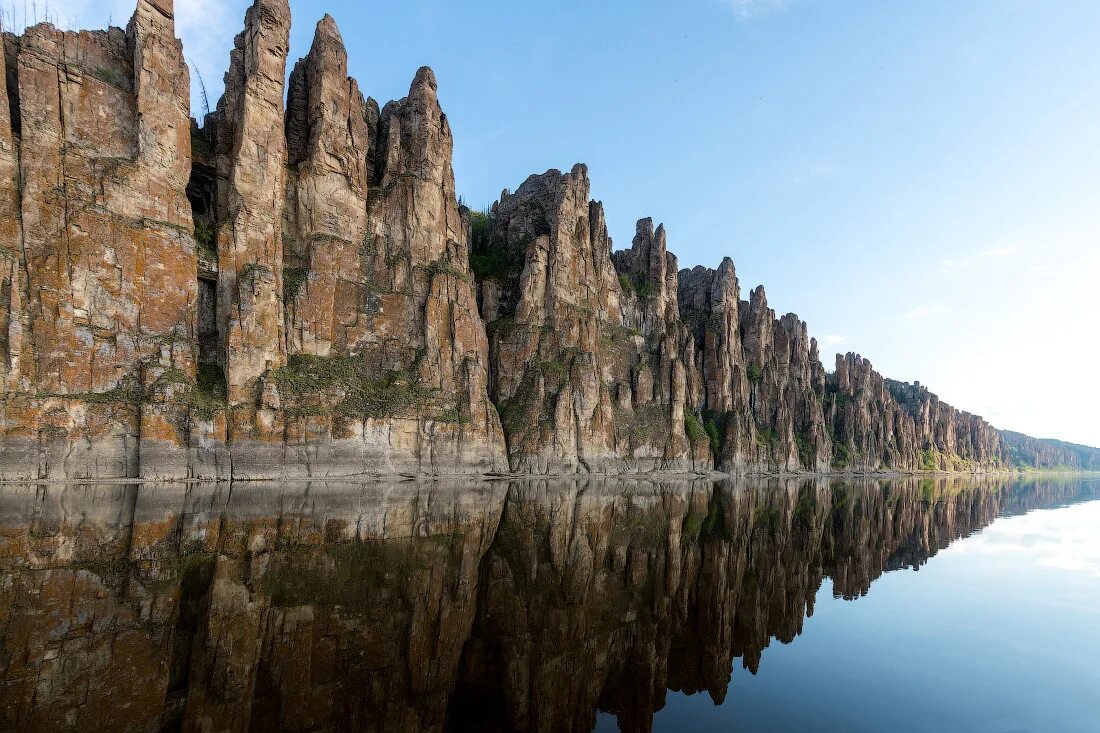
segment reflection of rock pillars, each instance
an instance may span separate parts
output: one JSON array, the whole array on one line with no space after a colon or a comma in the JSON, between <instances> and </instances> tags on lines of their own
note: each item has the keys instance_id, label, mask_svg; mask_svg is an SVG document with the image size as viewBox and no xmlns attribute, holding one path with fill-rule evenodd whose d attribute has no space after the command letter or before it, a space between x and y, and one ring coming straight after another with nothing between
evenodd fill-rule
<instances>
[{"instance_id":1,"label":"reflection of rock pillars","mask_svg":"<svg viewBox=\"0 0 1100 733\"><path fill-rule=\"evenodd\" d=\"M936 480L849 484L808 479L748 483L559 481L485 484L257 485L229 491L227 486L10 488L0 494L0 614L6 631L0 643L0 727L49 731L113 723L124 729L327 729L347 724L380 730L443 730L458 723L481 730L591 729L598 708L614 713L626 729L647 731L669 688L724 699L735 657L755 672L771 639L788 643L798 635L824 578L831 577L836 595L857 598L886 570L919 565L940 549L1005 513L1088 496L1092 490L1074 482L1017 484Z\"/></svg>"}]
</instances>

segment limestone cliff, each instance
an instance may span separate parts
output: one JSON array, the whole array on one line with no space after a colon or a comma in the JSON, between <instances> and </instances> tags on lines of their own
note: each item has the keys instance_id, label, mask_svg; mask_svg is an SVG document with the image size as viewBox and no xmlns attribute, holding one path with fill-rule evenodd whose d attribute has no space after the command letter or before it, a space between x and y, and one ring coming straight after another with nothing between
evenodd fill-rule
<instances>
[{"instance_id":1,"label":"limestone cliff","mask_svg":"<svg viewBox=\"0 0 1100 733\"><path fill-rule=\"evenodd\" d=\"M624 274L617 275L601 203L589 200L590 186L586 167L577 164L568 174L555 170L527 179L514 194L506 193L493 207L474 251L482 314L490 333L493 379L492 396L500 407L514 470L535 473L666 469L689 470L709 463L700 435L695 436L699 451L688 437L684 421L693 408L698 377L694 351L678 318L675 258L667 253L663 228L654 231L650 220L640 222L633 249L618 258Z\"/></svg>"},{"instance_id":2,"label":"limestone cliff","mask_svg":"<svg viewBox=\"0 0 1100 733\"><path fill-rule=\"evenodd\" d=\"M348 75L348 53L332 16L318 22L311 48L286 77L292 16L287 0L254 0L230 54L224 95L201 125L189 116L190 82L170 0L139 0L127 29L69 32L41 24L3 38L0 114L0 479L262 479L514 472L538 474L664 471L790 472L927 470L981 471L1011 466L1096 468L1090 453L1014 439L1012 450L987 422L944 404L924 388L887 381L855 354L840 358L829 375L805 323L792 313L778 318L760 286L744 302L733 263L680 272L664 227L642 218L629 249L613 252L602 205L593 200L586 166L533 176L483 213L459 206L452 166L453 139L431 69L417 71L407 97L380 107Z\"/></svg>"},{"instance_id":3,"label":"limestone cliff","mask_svg":"<svg viewBox=\"0 0 1100 733\"><path fill-rule=\"evenodd\" d=\"M2 208L3 322L0 359L4 391L0 409L0 476L7 478L138 476L142 452L158 464L186 464L186 453L179 450L187 417L174 404L174 397L195 375L196 258L190 208L185 192L190 170L187 70L180 43L174 38L171 3L141 0L127 30L62 32L47 24L32 26L22 36L4 35L5 97L0 103L0 204Z\"/></svg>"},{"instance_id":4,"label":"limestone cliff","mask_svg":"<svg viewBox=\"0 0 1100 733\"><path fill-rule=\"evenodd\" d=\"M1038 439L1012 431L1002 431L1008 453L1014 465L1026 468L1041 469L1055 469L1077 471L1100 471L1100 449L1049 439Z\"/></svg>"},{"instance_id":5,"label":"limestone cliff","mask_svg":"<svg viewBox=\"0 0 1100 733\"><path fill-rule=\"evenodd\" d=\"M291 75L288 101L284 82L291 20L287 0L255 0L231 54L223 98L201 128L188 120L189 80L169 0L141 0L128 30L70 33L43 24L4 38L5 98L0 105L0 197L3 291L0 335L0 477L8 479L119 478L248 478L506 471L507 467L498 416L488 397L488 348L470 277L465 225L454 193L451 132L437 101L435 77L425 68L416 75L408 98L378 109L347 75L347 56L334 21L328 16L319 23L313 47Z\"/></svg>"}]
</instances>

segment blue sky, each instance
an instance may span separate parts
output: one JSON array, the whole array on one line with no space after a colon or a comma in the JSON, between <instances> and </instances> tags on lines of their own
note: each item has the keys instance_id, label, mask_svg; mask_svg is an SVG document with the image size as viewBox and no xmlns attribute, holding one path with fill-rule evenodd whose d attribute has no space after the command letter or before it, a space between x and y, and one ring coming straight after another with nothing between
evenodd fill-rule
<instances>
[{"instance_id":1,"label":"blue sky","mask_svg":"<svg viewBox=\"0 0 1100 733\"><path fill-rule=\"evenodd\" d=\"M595 197L604 201L616 247L629 247L635 219L648 215L665 223L682 266L716 265L725 254L734 258L744 291L762 282L776 311L799 313L822 343L827 367L838 350L860 352L887 376L926 384L944 399L1006 428L1100 446L1097 317L1100 312L1100 84L1100 4L1092 0L932 0L882 3L833 0L687 0L680 2L558 0L553 6L532 2L414 0L392 3L293 0L292 60L307 52L314 24L325 11L336 17L349 48L352 72L366 93L382 101L403 96L418 66L432 65L455 136L457 188L470 205L481 206L536 172L588 162ZM216 101L232 40L248 3L243 0L176 0L180 35ZM63 23L95 28L130 14L133 0L55 0L49 6Z\"/></svg>"}]
</instances>

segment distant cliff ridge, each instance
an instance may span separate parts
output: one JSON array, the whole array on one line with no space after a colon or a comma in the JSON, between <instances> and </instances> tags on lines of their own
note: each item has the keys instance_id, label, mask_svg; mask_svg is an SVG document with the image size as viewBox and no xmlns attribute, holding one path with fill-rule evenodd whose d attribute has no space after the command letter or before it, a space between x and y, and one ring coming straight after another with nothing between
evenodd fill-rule
<instances>
[{"instance_id":1,"label":"distant cliff ridge","mask_svg":"<svg viewBox=\"0 0 1100 733\"><path fill-rule=\"evenodd\" d=\"M453 142L431 69L418 70L407 97L380 107L347 76L347 51L331 16L319 21L311 51L286 75L291 17L287 0L255 0L230 55L224 96L201 126L189 117L190 81L169 0L140 0L127 29L66 33L44 23L3 37L0 168L0 479L268 479L403 474L683 471L985 471L1014 466L1097 469L1096 455L997 431L980 418L946 405L924 388L885 380L862 357L849 353L828 374L805 324L793 313L777 318L760 287L743 300L733 263L680 272L663 227L643 218L630 249L613 253L601 204L592 200L585 166L533 176L483 214L459 206L451 163Z\"/></svg>"}]
</instances>

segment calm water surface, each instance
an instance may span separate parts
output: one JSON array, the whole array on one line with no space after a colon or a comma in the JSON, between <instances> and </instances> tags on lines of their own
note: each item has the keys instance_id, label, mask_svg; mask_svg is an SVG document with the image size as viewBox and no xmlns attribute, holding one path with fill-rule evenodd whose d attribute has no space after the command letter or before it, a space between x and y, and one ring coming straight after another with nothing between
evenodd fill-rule
<instances>
[{"instance_id":1,"label":"calm water surface","mask_svg":"<svg viewBox=\"0 0 1100 733\"><path fill-rule=\"evenodd\" d=\"M1099 731L1100 710L1100 482L1087 479L911 479L892 480L590 481L144 486L0 486L0 730L239 731L777 730L864 731Z\"/></svg>"}]
</instances>

